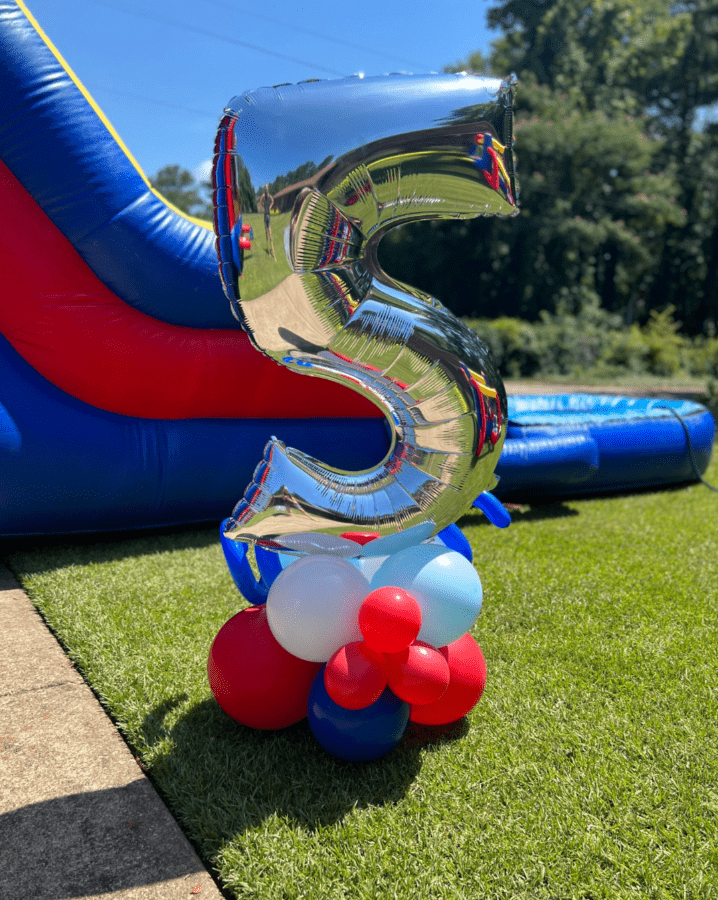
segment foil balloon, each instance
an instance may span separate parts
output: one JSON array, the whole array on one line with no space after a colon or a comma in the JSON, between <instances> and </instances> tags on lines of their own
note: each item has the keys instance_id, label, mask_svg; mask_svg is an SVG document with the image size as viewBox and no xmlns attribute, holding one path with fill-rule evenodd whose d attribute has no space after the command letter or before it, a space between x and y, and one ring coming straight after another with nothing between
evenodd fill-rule
<instances>
[{"instance_id":1,"label":"foil balloon","mask_svg":"<svg viewBox=\"0 0 718 900\"><path fill-rule=\"evenodd\" d=\"M330 467L271 437L251 483L224 528L228 538L283 550L291 534L316 533L338 536L349 530L372 531L384 536L422 526L422 535L434 534L468 511L476 497L496 484L493 473L505 436L507 395L485 344L437 300L392 280L378 265L377 243L390 227L418 220L516 213L512 151L512 88L509 82L463 74L449 75L361 77L265 88L236 96L227 107L217 133L213 171L216 242L223 284L234 311L258 349L291 370L339 382L365 395L384 411L392 437L387 457L367 472L345 472ZM249 219L263 211L267 242L254 239L255 252L248 257L241 239Z\"/></svg>"}]
</instances>

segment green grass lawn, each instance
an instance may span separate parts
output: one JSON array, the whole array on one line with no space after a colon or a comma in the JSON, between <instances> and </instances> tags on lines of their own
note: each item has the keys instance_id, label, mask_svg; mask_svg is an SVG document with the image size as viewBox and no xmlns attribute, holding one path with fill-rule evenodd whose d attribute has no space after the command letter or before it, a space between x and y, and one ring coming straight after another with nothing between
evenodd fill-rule
<instances>
[{"instance_id":1,"label":"green grass lawn","mask_svg":"<svg viewBox=\"0 0 718 900\"><path fill-rule=\"evenodd\" d=\"M509 529L500 532L474 511L460 523L472 544L485 591L484 608L473 631L487 658L488 680L484 697L467 719L440 735L414 727L389 757L367 764L346 763L328 756L314 741L305 722L279 733L255 733L225 717L210 695L205 668L210 643L221 625L243 605L226 571L215 527L134 537L15 543L5 551L10 565L118 724L189 838L228 891L240 898L373 898L486 898L552 900L615 898L718 899L718 496L699 485L666 490L519 508ZM718 457L706 475L718 483Z\"/></svg>"},{"instance_id":2,"label":"green grass lawn","mask_svg":"<svg viewBox=\"0 0 718 900\"><path fill-rule=\"evenodd\" d=\"M242 222L252 227L254 236L251 249L245 251L243 272L239 287L242 297L249 300L262 296L292 273L284 248L284 234L290 219L290 212L270 216L273 246L275 257L271 256L268 251L264 225L264 219L261 213L245 214Z\"/></svg>"}]
</instances>

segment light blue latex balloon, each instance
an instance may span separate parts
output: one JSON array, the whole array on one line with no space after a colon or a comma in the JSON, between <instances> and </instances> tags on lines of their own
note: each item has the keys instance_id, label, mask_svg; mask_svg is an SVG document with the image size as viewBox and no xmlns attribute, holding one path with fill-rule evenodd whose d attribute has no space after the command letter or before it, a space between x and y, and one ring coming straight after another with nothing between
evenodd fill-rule
<instances>
[{"instance_id":1,"label":"light blue latex balloon","mask_svg":"<svg viewBox=\"0 0 718 900\"><path fill-rule=\"evenodd\" d=\"M469 561L461 554L440 546L424 544L407 548L391 556L384 562L371 579L371 590L386 586L392 586L404 589L416 599L422 611L422 624L418 639L437 647L448 645L464 635L473 625L480 611L482 602L482 587L478 574Z\"/></svg>"}]
</instances>

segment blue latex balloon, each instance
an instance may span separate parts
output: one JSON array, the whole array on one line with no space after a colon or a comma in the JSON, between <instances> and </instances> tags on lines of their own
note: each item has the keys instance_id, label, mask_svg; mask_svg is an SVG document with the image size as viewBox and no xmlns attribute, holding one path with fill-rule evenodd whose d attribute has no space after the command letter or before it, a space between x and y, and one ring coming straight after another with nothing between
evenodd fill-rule
<instances>
[{"instance_id":1,"label":"blue latex balloon","mask_svg":"<svg viewBox=\"0 0 718 900\"><path fill-rule=\"evenodd\" d=\"M224 533L225 525L228 520L224 519L220 526L220 540L228 568L237 588L245 599L252 605L261 605L265 603L271 586L276 578L286 566L300 558L289 554L281 554L265 549L259 545L255 546L255 558L260 575L259 581L255 577L248 558L249 544L231 540Z\"/></svg>"},{"instance_id":2,"label":"blue latex balloon","mask_svg":"<svg viewBox=\"0 0 718 900\"><path fill-rule=\"evenodd\" d=\"M398 698L387 688L378 700L366 708L358 710L345 709L333 701L327 693L324 682L324 665L315 676L308 698L308 721L315 738L326 751L337 757L351 761L366 761L376 759L390 752L401 740L409 722L410 706Z\"/></svg>"},{"instance_id":3,"label":"blue latex balloon","mask_svg":"<svg viewBox=\"0 0 718 900\"><path fill-rule=\"evenodd\" d=\"M456 523L452 523L439 532L437 536L447 548L453 550L462 554L470 563L473 562L473 551L467 539L459 527Z\"/></svg>"},{"instance_id":4,"label":"blue latex balloon","mask_svg":"<svg viewBox=\"0 0 718 900\"><path fill-rule=\"evenodd\" d=\"M270 588L276 578L287 564L297 558L284 554L279 554L257 545L255 548L255 559L263 582ZM283 557L286 557L287 562L283 562Z\"/></svg>"},{"instance_id":5,"label":"blue latex balloon","mask_svg":"<svg viewBox=\"0 0 718 900\"><path fill-rule=\"evenodd\" d=\"M220 536L221 544L229 571L236 586L244 598L252 605L263 605L266 601L270 584L263 578L259 581L255 578L247 557L248 544L230 540L224 533L225 521L220 524Z\"/></svg>"},{"instance_id":6,"label":"blue latex balloon","mask_svg":"<svg viewBox=\"0 0 718 900\"><path fill-rule=\"evenodd\" d=\"M482 603L482 587L478 574L471 564L462 554L438 545L419 545L400 551L384 561L371 579L371 591L384 586L392 586L404 589L416 599L422 611L422 623L418 638L438 648L449 644L461 637L472 627L480 611Z\"/></svg>"},{"instance_id":7,"label":"blue latex balloon","mask_svg":"<svg viewBox=\"0 0 718 900\"><path fill-rule=\"evenodd\" d=\"M499 499L489 492L484 490L474 501L472 506L481 510L491 523L500 528L508 527L511 523L511 518L508 511Z\"/></svg>"}]
</instances>

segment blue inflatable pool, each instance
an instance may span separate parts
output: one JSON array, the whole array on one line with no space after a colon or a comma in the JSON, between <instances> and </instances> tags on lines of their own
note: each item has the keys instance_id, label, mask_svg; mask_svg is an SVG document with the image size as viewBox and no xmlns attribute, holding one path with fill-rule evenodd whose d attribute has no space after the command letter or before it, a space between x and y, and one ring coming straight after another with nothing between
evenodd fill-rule
<instances>
[{"instance_id":1,"label":"blue inflatable pool","mask_svg":"<svg viewBox=\"0 0 718 900\"><path fill-rule=\"evenodd\" d=\"M509 398L507 438L496 471L501 480L494 493L501 498L524 499L637 489L691 481L703 474L709 464L716 428L713 417L706 407L693 401L584 394L514 396Z\"/></svg>"}]
</instances>

